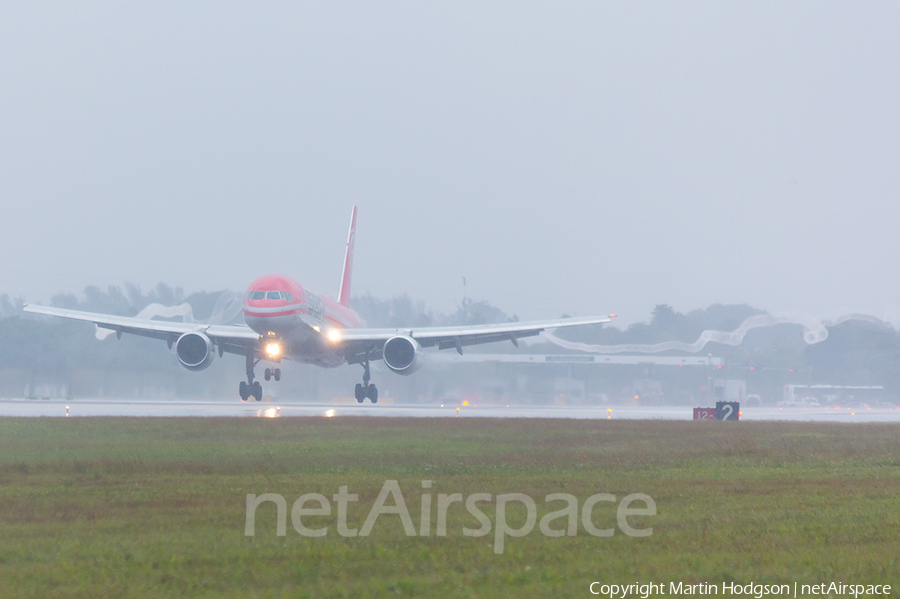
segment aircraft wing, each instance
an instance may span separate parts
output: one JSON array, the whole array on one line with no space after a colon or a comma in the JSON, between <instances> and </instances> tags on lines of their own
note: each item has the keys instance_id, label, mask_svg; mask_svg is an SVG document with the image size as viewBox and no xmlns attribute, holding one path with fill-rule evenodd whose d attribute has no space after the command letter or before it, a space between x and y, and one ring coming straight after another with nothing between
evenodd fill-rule
<instances>
[{"instance_id":1,"label":"aircraft wing","mask_svg":"<svg viewBox=\"0 0 900 599\"><path fill-rule=\"evenodd\" d=\"M348 363L358 363L381 358L383 345L391 338L400 335L413 338L423 347L454 348L461 354L464 346L509 340L516 345L519 338L534 336L545 330L564 327L607 323L612 321L610 316L559 319L555 320L444 327L334 329L328 337L328 344L341 351ZM258 347L259 335L245 326L177 322L119 316L28 304L23 311L33 313L91 322L99 327L115 331L119 335L126 333L165 340L171 344L181 335L188 332L202 332L217 344L222 351L244 355Z\"/></svg>"},{"instance_id":2,"label":"aircraft wing","mask_svg":"<svg viewBox=\"0 0 900 599\"><path fill-rule=\"evenodd\" d=\"M495 324L441 327L418 327L383 329L340 329L332 332L328 339L334 344L344 346L346 359L350 363L363 362L367 357L371 360L379 358L384 344L388 339L398 335L408 336L416 340L423 348L436 346L440 349L455 348L461 355L463 346L474 345L508 340L518 346L517 339L525 337L535 336L545 330L564 327L606 323L611 322L612 316L567 318L553 320L522 322L511 322Z\"/></svg>"},{"instance_id":3,"label":"aircraft wing","mask_svg":"<svg viewBox=\"0 0 900 599\"><path fill-rule=\"evenodd\" d=\"M165 340L171 344L183 333L192 332L202 332L222 347L223 351L244 354L246 348L255 347L259 341L259 335L246 326L224 325L212 325L201 323L189 323L136 318L88 312L29 304L24 307L25 312L91 322L102 328L113 330L119 335L126 333Z\"/></svg>"}]
</instances>

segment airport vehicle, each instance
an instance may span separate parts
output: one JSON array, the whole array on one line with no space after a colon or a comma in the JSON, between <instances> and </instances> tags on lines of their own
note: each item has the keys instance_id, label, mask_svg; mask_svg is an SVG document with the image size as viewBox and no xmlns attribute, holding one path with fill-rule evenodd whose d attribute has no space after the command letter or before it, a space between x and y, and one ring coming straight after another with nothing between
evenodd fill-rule
<instances>
[{"instance_id":1,"label":"airport vehicle","mask_svg":"<svg viewBox=\"0 0 900 599\"><path fill-rule=\"evenodd\" d=\"M614 315L528 322L512 322L486 325L396 328L366 328L359 316L350 307L350 288L354 249L357 208L353 206L340 285L336 301L312 292L285 275L268 275L255 280L245 292L242 308L246 326L185 323L101 314L28 304L24 309L28 312L91 322L102 328L115 331L118 338L124 333L164 339L185 368L196 372L209 367L216 354L232 353L245 356L247 381L240 381L239 393L243 402L252 397L261 402L263 394L261 383L255 380L254 368L261 360L278 365L284 359L326 367L335 367L345 364L360 364L363 368L362 384L356 384L355 397L360 404L367 398L376 404L378 396L377 387L371 383L370 361L381 359L392 373L410 375L422 366L422 349L434 346L440 350L453 348L462 355L464 346L509 340L516 346L519 338L534 336L547 329L609 322ZM279 381L281 376L280 368L265 368L265 379Z\"/></svg>"},{"instance_id":2,"label":"airport vehicle","mask_svg":"<svg viewBox=\"0 0 900 599\"><path fill-rule=\"evenodd\" d=\"M820 407L819 401L815 397L807 396L806 397L802 397L791 400L785 400L778 403L778 407Z\"/></svg>"},{"instance_id":3,"label":"airport vehicle","mask_svg":"<svg viewBox=\"0 0 900 599\"><path fill-rule=\"evenodd\" d=\"M745 397L743 404L747 406L762 406L762 401L759 395L754 394L750 394Z\"/></svg>"}]
</instances>

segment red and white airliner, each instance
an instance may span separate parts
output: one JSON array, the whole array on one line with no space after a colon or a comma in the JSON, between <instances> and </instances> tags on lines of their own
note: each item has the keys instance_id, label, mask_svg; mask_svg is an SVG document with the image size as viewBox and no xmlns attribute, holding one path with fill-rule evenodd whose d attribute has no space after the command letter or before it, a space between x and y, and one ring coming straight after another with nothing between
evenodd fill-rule
<instances>
[{"instance_id":1,"label":"red and white airliner","mask_svg":"<svg viewBox=\"0 0 900 599\"><path fill-rule=\"evenodd\" d=\"M367 329L359 316L349 307L357 209L353 206L340 286L336 301L316 294L286 276L270 275L259 278L250 285L244 296L242 308L246 326L184 323L101 314L28 304L23 310L29 312L92 322L101 328L114 330L118 337L127 333L162 339L166 341L184 367L193 371L203 370L210 365L217 352L220 357L226 352L245 356L247 381L240 382L239 393L243 402L252 397L261 402L263 389L254 374L255 365L262 360L278 365L284 359L334 368L344 364L361 364L364 370L362 384L356 384L355 395L360 404L367 398L376 404L378 396L376 385L370 383L370 361L381 359L392 372L409 376L421 366L422 348L435 346L439 349L455 349L461 354L464 346L507 340L518 346L517 339L536 335L547 329L609 322L614 315L528 322L512 322L487 325ZM265 369L265 379L281 380L281 370L277 367Z\"/></svg>"}]
</instances>

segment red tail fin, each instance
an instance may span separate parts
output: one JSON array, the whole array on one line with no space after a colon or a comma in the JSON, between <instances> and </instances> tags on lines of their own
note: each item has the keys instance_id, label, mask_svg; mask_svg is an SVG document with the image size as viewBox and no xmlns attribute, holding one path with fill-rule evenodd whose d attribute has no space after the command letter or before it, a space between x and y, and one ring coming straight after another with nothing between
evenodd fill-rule
<instances>
[{"instance_id":1,"label":"red tail fin","mask_svg":"<svg viewBox=\"0 0 900 599\"><path fill-rule=\"evenodd\" d=\"M349 307L350 299L351 278L354 248L357 208L355 205L352 210L350 227L348 235L342 274L341 283L338 295L338 303L343 306Z\"/></svg>"}]
</instances>

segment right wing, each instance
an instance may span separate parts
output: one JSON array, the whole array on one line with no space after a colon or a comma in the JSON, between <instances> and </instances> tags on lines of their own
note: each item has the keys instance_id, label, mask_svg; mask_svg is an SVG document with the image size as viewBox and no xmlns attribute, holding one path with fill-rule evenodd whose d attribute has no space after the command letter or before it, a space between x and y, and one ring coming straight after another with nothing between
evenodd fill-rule
<instances>
[{"instance_id":1,"label":"right wing","mask_svg":"<svg viewBox=\"0 0 900 599\"><path fill-rule=\"evenodd\" d=\"M363 362L367 359L379 359L385 342L395 336L402 335L415 339L423 348L437 346L439 350L455 348L460 355L464 346L504 341L509 341L518 346L517 339L537 335L545 330L574 326L609 323L614 315L598 317L583 317L527 322L511 322L495 324L437 327L416 327L385 329L335 329L329 334L328 338L332 345L342 347L348 363Z\"/></svg>"},{"instance_id":2,"label":"right wing","mask_svg":"<svg viewBox=\"0 0 900 599\"><path fill-rule=\"evenodd\" d=\"M29 304L24 307L25 312L91 322L102 328L112 330L120 337L122 333L126 333L166 340L170 346L183 334L189 332L200 332L206 335L224 351L244 355L250 350L257 350L260 336L246 326L224 325L215 325L166 321L119 316Z\"/></svg>"}]
</instances>

